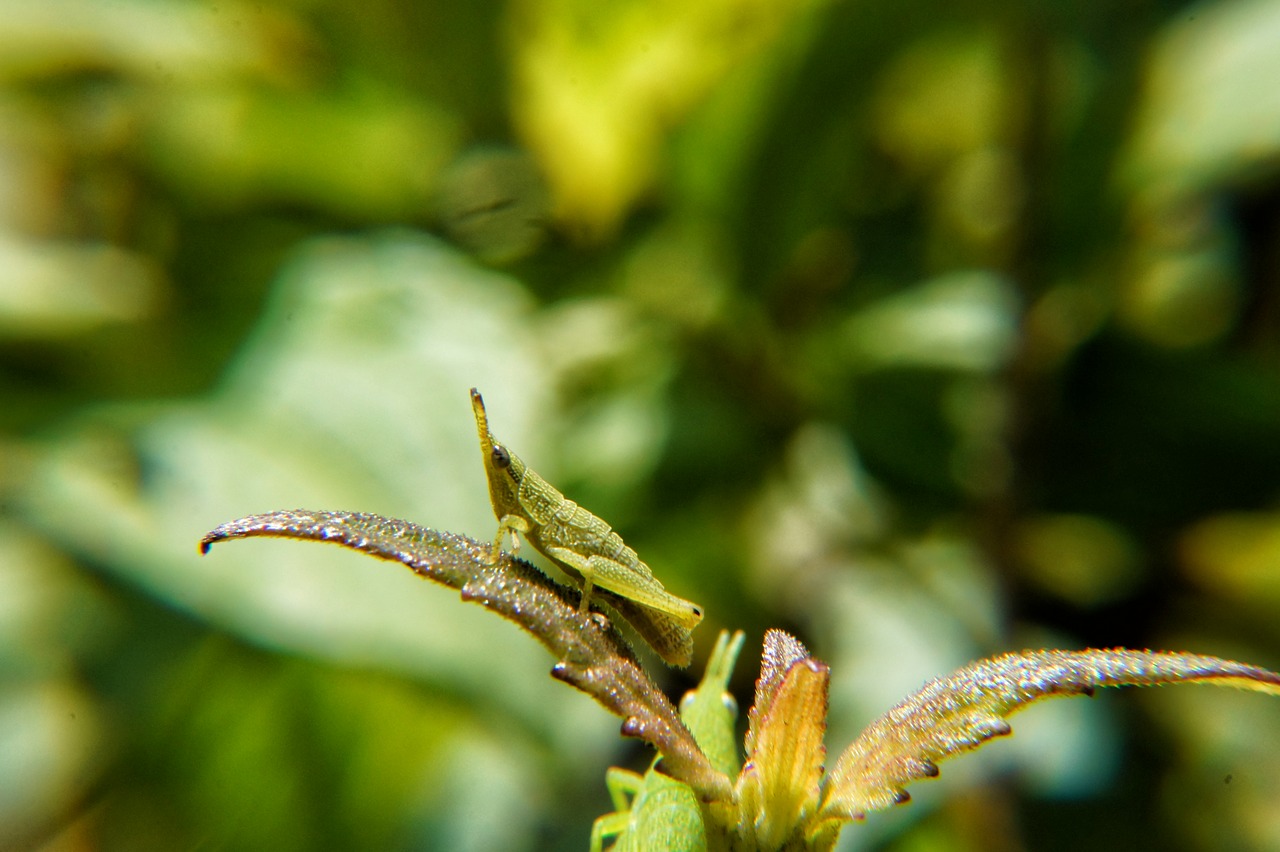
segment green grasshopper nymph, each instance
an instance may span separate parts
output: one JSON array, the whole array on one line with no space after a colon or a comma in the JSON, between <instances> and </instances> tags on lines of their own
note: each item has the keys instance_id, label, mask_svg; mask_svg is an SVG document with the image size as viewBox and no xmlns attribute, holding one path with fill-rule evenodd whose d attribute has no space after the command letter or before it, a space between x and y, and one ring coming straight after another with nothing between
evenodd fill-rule
<instances>
[{"instance_id":1,"label":"green grasshopper nymph","mask_svg":"<svg viewBox=\"0 0 1280 852\"><path fill-rule=\"evenodd\" d=\"M606 522L570 500L525 465L516 455L496 440L488 428L482 395L473 387L471 397L493 509L499 522L491 559L497 559L507 533L512 535L514 549L518 547L517 532L522 534L530 544L581 585L581 612L587 612L593 592L627 620L669 665L687 666L692 656L692 631L704 616L700 606L670 594L637 555Z\"/></svg>"}]
</instances>

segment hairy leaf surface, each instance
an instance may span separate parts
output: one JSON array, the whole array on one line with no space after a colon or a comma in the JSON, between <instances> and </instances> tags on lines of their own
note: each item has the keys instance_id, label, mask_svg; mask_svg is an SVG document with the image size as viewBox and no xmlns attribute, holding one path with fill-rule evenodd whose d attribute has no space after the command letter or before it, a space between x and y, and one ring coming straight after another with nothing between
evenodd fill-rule
<instances>
[{"instance_id":1,"label":"hairy leaf surface","mask_svg":"<svg viewBox=\"0 0 1280 852\"><path fill-rule=\"evenodd\" d=\"M1182 682L1197 682L1251 689L1280 696L1280 673L1215 657L1181 653L1117 649L1076 651L1031 651L1007 654L973 663L944 678L934 680L871 724L843 754L830 774L820 814L823 819L859 819L867 813L910 799L904 788L911 781L938 775L937 761L977 747L989 739L1012 732L1005 717L1040 698L1056 695L1091 694L1096 687L1157 685Z\"/></svg>"},{"instance_id":2,"label":"hairy leaf surface","mask_svg":"<svg viewBox=\"0 0 1280 852\"><path fill-rule=\"evenodd\" d=\"M386 560L400 562L420 576L459 590L463 599L477 603L519 624L542 642L558 659L551 674L583 691L623 719L622 733L647 741L662 753L664 771L689 785L704 801L732 798L730 780L710 764L668 700L641 669L617 629L600 614L578 612L579 592L556 583L530 564L504 553L491 565L492 544L369 513L332 511L285 510L250 516L223 524L206 534L199 544L205 554L214 543L228 539L265 536L332 542ZM611 595L598 589L595 593L618 605Z\"/></svg>"}]
</instances>

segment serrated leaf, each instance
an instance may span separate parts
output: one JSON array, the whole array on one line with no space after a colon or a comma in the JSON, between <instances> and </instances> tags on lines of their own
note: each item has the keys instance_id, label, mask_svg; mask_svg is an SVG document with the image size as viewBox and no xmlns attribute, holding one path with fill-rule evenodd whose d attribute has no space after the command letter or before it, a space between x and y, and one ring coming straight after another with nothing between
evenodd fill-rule
<instances>
[{"instance_id":1,"label":"serrated leaf","mask_svg":"<svg viewBox=\"0 0 1280 852\"><path fill-rule=\"evenodd\" d=\"M872 723L842 755L829 777L819 815L821 821L861 819L866 813L909 800L905 787L911 781L938 775L937 761L974 748L994 737L1010 734L1011 728L1005 717L1040 698L1057 695L1091 694L1096 687L1157 685L1184 682L1197 682L1251 689L1280 696L1280 673L1214 657L1184 653L1119 650L1043 651L1012 653L976 662L945 678L935 680Z\"/></svg>"},{"instance_id":2,"label":"serrated leaf","mask_svg":"<svg viewBox=\"0 0 1280 852\"><path fill-rule=\"evenodd\" d=\"M659 849L675 852L705 852L708 848L723 849L728 826L735 824L736 812L733 802L716 802L702 805L689 787L666 776L660 759L642 777L618 768L611 769L606 777L617 811L597 819L593 827L593 850L610 837L616 838L611 852L640 852ZM745 637L742 632L721 631L698 686L684 695L680 703L681 717L715 767L728 775L737 775L738 767L735 735L736 704L726 690L737 657ZM714 830L719 844L708 844L708 830Z\"/></svg>"},{"instance_id":3,"label":"serrated leaf","mask_svg":"<svg viewBox=\"0 0 1280 852\"><path fill-rule=\"evenodd\" d=\"M749 759L755 751L756 727L761 716L766 714L775 697L783 678L795 663L810 656L805 646L794 637L782 630L768 629L764 635L761 664L761 673L756 683L755 695L749 718L749 725L745 739L745 754Z\"/></svg>"},{"instance_id":4,"label":"serrated leaf","mask_svg":"<svg viewBox=\"0 0 1280 852\"><path fill-rule=\"evenodd\" d=\"M750 848L779 849L795 838L798 830L818 804L825 754L824 742L830 674L827 665L809 656L801 643L782 631L771 630L766 634L761 677L757 685L756 705L752 708L749 739L751 750L737 782L739 805L737 831L755 845Z\"/></svg>"},{"instance_id":5,"label":"serrated leaf","mask_svg":"<svg viewBox=\"0 0 1280 852\"><path fill-rule=\"evenodd\" d=\"M551 675L575 686L624 719L622 733L647 741L662 753L664 772L689 785L706 802L733 797L729 779L710 764L670 703L638 665L618 630L600 614L578 612L579 592L556 583L532 565L504 553L491 565L492 544L369 513L330 511L286 510L250 516L223 524L206 534L199 544L205 554L214 543L228 539L266 536L332 542L383 559L402 563L422 577L460 590L463 600L474 601L524 627L558 658ZM612 606L614 597L597 590Z\"/></svg>"}]
</instances>

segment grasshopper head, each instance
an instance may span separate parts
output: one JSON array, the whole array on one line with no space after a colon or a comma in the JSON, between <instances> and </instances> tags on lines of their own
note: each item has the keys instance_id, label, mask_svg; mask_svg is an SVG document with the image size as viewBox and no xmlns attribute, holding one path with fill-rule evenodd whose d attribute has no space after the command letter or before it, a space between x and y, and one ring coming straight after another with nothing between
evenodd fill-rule
<instances>
[{"instance_id":1,"label":"grasshopper head","mask_svg":"<svg viewBox=\"0 0 1280 852\"><path fill-rule=\"evenodd\" d=\"M478 390L472 388L471 393L472 408L476 420L483 461L489 486L491 501L496 516L500 519L509 514L521 514L518 492L526 470L524 463L497 441L489 430L483 400Z\"/></svg>"}]
</instances>

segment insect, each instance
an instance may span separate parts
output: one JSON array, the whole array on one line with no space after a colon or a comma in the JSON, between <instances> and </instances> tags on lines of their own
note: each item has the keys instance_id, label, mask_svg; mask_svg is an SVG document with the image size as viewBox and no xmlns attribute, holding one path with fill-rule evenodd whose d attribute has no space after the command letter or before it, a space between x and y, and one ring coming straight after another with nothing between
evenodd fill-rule
<instances>
[{"instance_id":1,"label":"insect","mask_svg":"<svg viewBox=\"0 0 1280 852\"><path fill-rule=\"evenodd\" d=\"M587 612L593 591L623 617L670 665L687 666L692 654L691 631L704 617L701 606L668 593L652 571L606 522L570 500L525 465L516 455L496 440L488 428L486 412L480 392L473 388L470 392L493 509L499 522L493 545L492 560L498 559L505 536L512 535L513 549L518 549L517 532L579 584L582 592L580 611Z\"/></svg>"},{"instance_id":2,"label":"insect","mask_svg":"<svg viewBox=\"0 0 1280 852\"><path fill-rule=\"evenodd\" d=\"M615 838L610 852L628 852L657 849L673 852L704 852L707 848L707 830L701 805L692 789L683 783L660 773L655 760L644 776L615 766L606 771L606 783L616 812L598 818L593 825L590 852L600 852L608 839ZM741 630L731 635L726 630L719 637L698 687L685 695L680 704L681 717L715 768L733 778L738 772L738 761L734 727L738 705L726 688L744 639Z\"/></svg>"}]
</instances>

